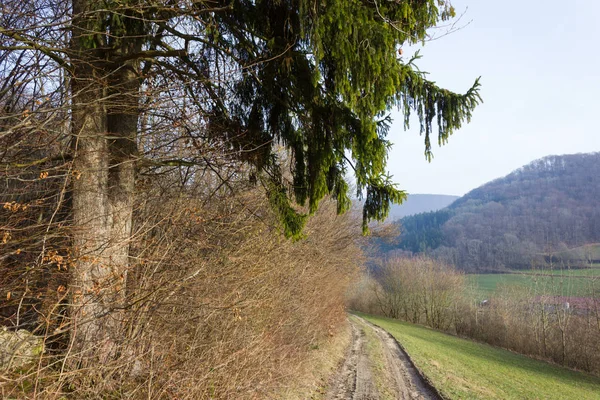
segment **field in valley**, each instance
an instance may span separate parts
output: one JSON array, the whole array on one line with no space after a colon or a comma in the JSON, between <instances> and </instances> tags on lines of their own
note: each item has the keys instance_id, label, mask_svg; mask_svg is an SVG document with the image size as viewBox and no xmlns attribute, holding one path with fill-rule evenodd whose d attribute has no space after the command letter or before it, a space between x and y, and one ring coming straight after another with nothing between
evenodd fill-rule
<instances>
[{"instance_id":1,"label":"field in valley","mask_svg":"<svg viewBox=\"0 0 600 400\"><path fill-rule=\"evenodd\" d=\"M492 274L476 274L468 275L468 279L474 297L479 300L491 297L500 289L519 288L528 292L533 296L544 295L587 297L600 296L600 265L594 268L584 269L565 269L543 270L517 271L512 273Z\"/></svg>"},{"instance_id":2,"label":"field in valley","mask_svg":"<svg viewBox=\"0 0 600 400\"><path fill-rule=\"evenodd\" d=\"M451 399L597 399L600 392L600 378L567 369L501 349L452 336L420 326L406 323L382 317L358 314L367 320L383 328L395 337L403 346L419 369L444 396Z\"/></svg>"},{"instance_id":3,"label":"field in valley","mask_svg":"<svg viewBox=\"0 0 600 400\"><path fill-rule=\"evenodd\" d=\"M587 266L587 268L575 268L565 267L569 262L557 262L552 266L527 270L516 270L498 274L468 274L468 281L470 285L473 297L477 300L483 300L494 296L498 289L518 289L527 291L531 296L546 295L584 297L600 297L600 252L600 244L589 244L560 252L552 253L554 257L564 260L571 260L571 265Z\"/></svg>"}]
</instances>

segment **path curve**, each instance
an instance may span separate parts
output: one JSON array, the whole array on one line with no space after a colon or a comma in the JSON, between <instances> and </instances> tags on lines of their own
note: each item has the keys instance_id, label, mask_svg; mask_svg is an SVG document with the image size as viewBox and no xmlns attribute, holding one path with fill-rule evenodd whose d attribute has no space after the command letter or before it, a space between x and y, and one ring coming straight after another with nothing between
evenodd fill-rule
<instances>
[{"instance_id":1,"label":"path curve","mask_svg":"<svg viewBox=\"0 0 600 400\"><path fill-rule=\"evenodd\" d=\"M327 400L378 400L391 397L395 399L424 400L441 400L441 398L423 378L413 364L408 356L394 338L383 329L372 324L357 316L351 316L350 321L352 332L352 341L343 363L329 385L329 390L326 396ZM373 347L381 348L383 362L379 366L374 360ZM367 336L379 342L379 346L368 346ZM374 379L374 375L379 375L378 379ZM387 386L382 388L381 384Z\"/></svg>"}]
</instances>

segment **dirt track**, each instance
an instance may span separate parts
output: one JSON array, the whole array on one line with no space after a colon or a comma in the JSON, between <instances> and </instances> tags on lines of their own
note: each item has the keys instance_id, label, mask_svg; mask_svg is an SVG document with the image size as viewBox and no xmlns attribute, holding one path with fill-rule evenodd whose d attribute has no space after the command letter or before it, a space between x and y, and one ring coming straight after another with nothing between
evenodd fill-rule
<instances>
[{"instance_id":1,"label":"dirt track","mask_svg":"<svg viewBox=\"0 0 600 400\"><path fill-rule=\"evenodd\" d=\"M382 329L373 325L358 317L352 316L350 320L353 339L344 362L330 384L326 399L331 400L354 399L352 400L399 399L441 399L438 395L432 391L414 367L405 353L392 336Z\"/></svg>"}]
</instances>

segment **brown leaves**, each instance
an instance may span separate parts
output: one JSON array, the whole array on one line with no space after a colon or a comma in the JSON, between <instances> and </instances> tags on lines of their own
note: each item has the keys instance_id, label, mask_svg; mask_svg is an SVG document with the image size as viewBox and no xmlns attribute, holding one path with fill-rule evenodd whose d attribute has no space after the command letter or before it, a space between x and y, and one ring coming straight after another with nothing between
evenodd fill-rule
<instances>
[{"instance_id":1,"label":"brown leaves","mask_svg":"<svg viewBox=\"0 0 600 400\"><path fill-rule=\"evenodd\" d=\"M14 213L19 211L23 211L27 210L29 206L26 204L17 203L16 201L11 201L13 202L5 202L2 208L10 211Z\"/></svg>"},{"instance_id":2,"label":"brown leaves","mask_svg":"<svg viewBox=\"0 0 600 400\"><path fill-rule=\"evenodd\" d=\"M2 234L2 239L0 241L1 244L6 244L11 238L12 237L10 232L6 231Z\"/></svg>"},{"instance_id":3,"label":"brown leaves","mask_svg":"<svg viewBox=\"0 0 600 400\"><path fill-rule=\"evenodd\" d=\"M42 259L42 261L48 263L52 264L56 264L59 271L64 270L66 271L71 264L72 264L72 260L68 257L64 257L54 250L49 250Z\"/></svg>"}]
</instances>

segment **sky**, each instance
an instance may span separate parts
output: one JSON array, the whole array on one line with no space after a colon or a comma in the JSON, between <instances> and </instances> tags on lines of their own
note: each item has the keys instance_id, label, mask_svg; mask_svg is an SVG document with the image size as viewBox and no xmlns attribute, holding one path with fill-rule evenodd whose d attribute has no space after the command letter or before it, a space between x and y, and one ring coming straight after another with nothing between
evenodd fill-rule
<instances>
[{"instance_id":1,"label":"sky","mask_svg":"<svg viewBox=\"0 0 600 400\"><path fill-rule=\"evenodd\" d=\"M545 156L600 151L600 130L598 120L600 114L600 0L572 0L567 2L556 0L506 0L502 1L452 0L458 14L465 13L458 25L463 29L426 43L421 50L422 58L416 63L419 68L430 73L429 78L442 87L461 93L465 92L477 77L481 75L481 95L484 101L474 112L471 122L453 134L446 145L438 147L437 138L432 138L434 158L430 164L424 158L424 137L419 136L418 119L413 122L410 130L404 131L401 113L393 112L394 121L388 139L395 144L389 154L388 167L395 182L409 193L427 193L461 195L491 180L501 177L534 160ZM431 31L439 36L444 30ZM409 56L415 49L406 49Z\"/></svg>"}]
</instances>

